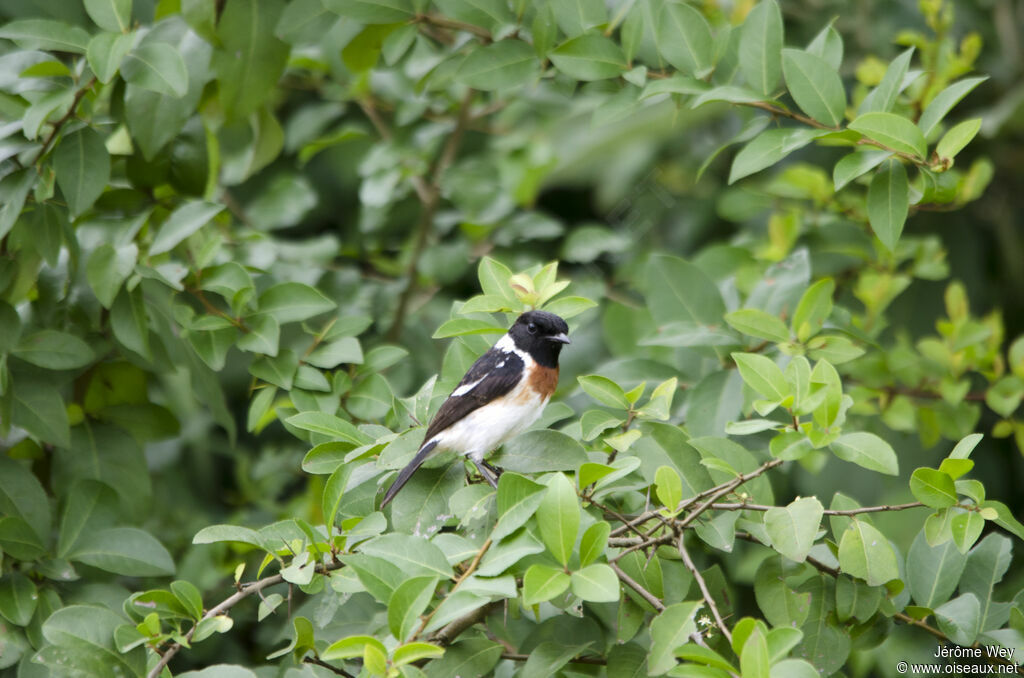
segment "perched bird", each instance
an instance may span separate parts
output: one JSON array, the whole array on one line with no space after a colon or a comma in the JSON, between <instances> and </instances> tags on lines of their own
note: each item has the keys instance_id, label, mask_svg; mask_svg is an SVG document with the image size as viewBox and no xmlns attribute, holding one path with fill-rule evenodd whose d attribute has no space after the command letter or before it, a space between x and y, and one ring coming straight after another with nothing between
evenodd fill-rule
<instances>
[{"instance_id":1,"label":"perched bird","mask_svg":"<svg viewBox=\"0 0 1024 678\"><path fill-rule=\"evenodd\" d=\"M544 311L528 311L519 316L508 332L473 364L431 421L420 449L412 460L400 473L385 495L381 507L387 505L428 458L445 450L454 451L469 457L487 481L496 488L499 470L483 460L484 455L530 427L539 417L557 385L559 371L558 360L561 348L570 343L567 324L560 316Z\"/></svg>"}]
</instances>

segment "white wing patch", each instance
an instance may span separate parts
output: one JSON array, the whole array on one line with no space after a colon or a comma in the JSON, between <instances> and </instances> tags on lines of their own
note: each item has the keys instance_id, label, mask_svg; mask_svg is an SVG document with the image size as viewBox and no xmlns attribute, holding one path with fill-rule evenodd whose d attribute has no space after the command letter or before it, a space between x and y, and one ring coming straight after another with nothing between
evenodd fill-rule
<instances>
[{"instance_id":1,"label":"white wing patch","mask_svg":"<svg viewBox=\"0 0 1024 678\"><path fill-rule=\"evenodd\" d=\"M450 395L453 396L460 396L464 395L469 392L477 386L484 378L479 379L479 380L460 386L453 391Z\"/></svg>"}]
</instances>

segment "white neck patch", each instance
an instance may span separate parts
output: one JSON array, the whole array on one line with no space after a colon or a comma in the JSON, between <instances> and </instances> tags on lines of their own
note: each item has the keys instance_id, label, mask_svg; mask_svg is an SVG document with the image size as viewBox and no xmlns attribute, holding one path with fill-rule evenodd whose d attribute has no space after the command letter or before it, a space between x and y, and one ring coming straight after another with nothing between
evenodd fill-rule
<instances>
[{"instance_id":1,"label":"white neck patch","mask_svg":"<svg viewBox=\"0 0 1024 678\"><path fill-rule=\"evenodd\" d=\"M493 347L505 353L519 352L511 335L506 333Z\"/></svg>"}]
</instances>

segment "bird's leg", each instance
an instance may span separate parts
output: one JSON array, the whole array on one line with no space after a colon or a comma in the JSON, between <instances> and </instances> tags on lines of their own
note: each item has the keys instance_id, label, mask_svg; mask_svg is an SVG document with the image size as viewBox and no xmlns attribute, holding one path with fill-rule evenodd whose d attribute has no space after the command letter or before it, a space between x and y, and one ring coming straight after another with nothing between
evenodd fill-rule
<instances>
[{"instance_id":1,"label":"bird's leg","mask_svg":"<svg viewBox=\"0 0 1024 678\"><path fill-rule=\"evenodd\" d=\"M482 460L481 462L483 466L491 472L496 478L500 478L503 472L503 469L496 467L492 465L486 461Z\"/></svg>"},{"instance_id":2,"label":"bird's leg","mask_svg":"<svg viewBox=\"0 0 1024 678\"><path fill-rule=\"evenodd\" d=\"M487 469L489 468L494 469L490 465L482 461L480 462L474 462L474 463L481 475L492 487L497 488L497 482L496 477L492 477L491 473Z\"/></svg>"}]
</instances>

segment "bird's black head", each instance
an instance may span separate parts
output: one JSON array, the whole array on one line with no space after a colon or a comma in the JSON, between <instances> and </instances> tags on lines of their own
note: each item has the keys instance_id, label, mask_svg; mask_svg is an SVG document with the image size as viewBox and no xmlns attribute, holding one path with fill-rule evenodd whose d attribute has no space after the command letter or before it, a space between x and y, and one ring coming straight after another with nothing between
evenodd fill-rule
<instances>
[{"instance_id":1,"label":"bird's black head","mask_svg":"<svg viewBox=\"0 0 1024 678\"><path fill-rule=\"evenodd\" d=\"M546 367L557 367L559 354L563 345L571 343L567 335L568 325L562 318L550 312L534 310L526 312L519 316L508 332L517 348L530 354L537 363Z\"/></svg>"}]
</instances>

